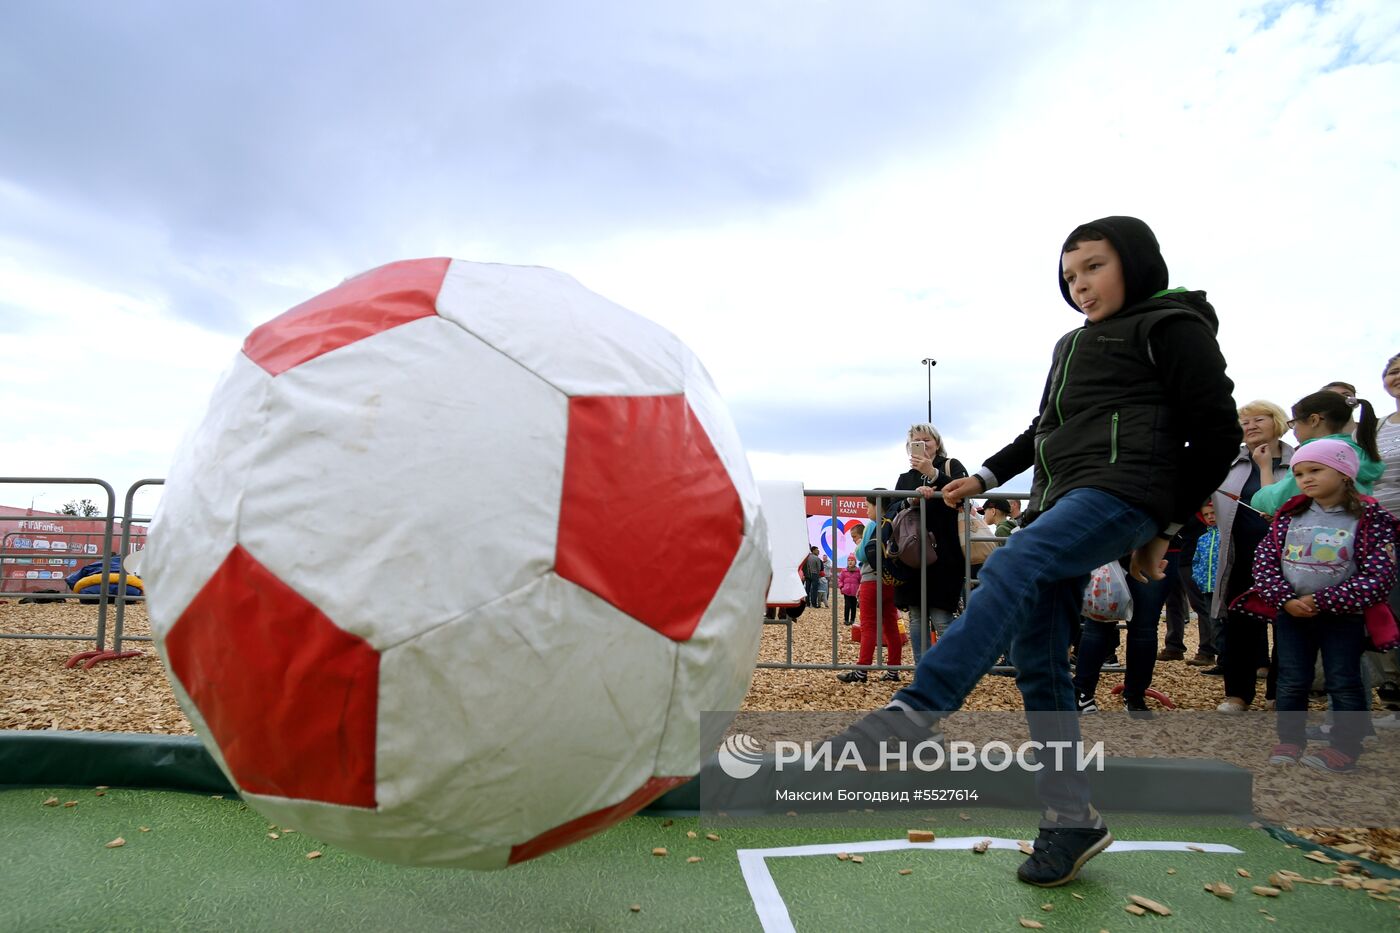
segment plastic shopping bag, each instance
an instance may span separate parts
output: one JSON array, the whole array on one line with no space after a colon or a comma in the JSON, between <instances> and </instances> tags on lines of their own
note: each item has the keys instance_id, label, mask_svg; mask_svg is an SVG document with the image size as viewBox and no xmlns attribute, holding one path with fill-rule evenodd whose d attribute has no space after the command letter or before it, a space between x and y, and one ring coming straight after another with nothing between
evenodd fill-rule
<instances>
[{"instance_id":1,"label":"plastic shopping bag","mask_svg":"<svg viewBox=\"0 0 1400 933\"><path fill-rule=\"evenodd\" d=\"M1133 611L1132 597L1128 588L1126 573L1116 560L1096 569L1092 574L1085 595L1082 611L1084 617L1100 622L1113 623L1130 619Z\"/></svg>"}]
</instances>

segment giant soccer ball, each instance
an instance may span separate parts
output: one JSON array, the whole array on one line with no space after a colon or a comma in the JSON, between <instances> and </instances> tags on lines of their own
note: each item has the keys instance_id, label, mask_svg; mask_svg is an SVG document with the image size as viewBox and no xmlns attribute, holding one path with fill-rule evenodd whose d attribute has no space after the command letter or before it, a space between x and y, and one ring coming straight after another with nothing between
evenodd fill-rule
<instances>
[{"instance_id":1,"label":"giant soccer ball","mask_svg":"<svg viewBox=\"0 0 1400 933\"><path fill-rule=\"evenodd\" d=\"M209 750L244 798L271 821L363 854L402 863L499 869L578 840L628 816L700 770L700 711L737 709L751 680L770 565L758 494L725 407L701 364L675 336L548 269L428 259L391 263L345 282L252 331L172 465L144 558L151 623L176 696Z\"/></svg>"}]
</instances>

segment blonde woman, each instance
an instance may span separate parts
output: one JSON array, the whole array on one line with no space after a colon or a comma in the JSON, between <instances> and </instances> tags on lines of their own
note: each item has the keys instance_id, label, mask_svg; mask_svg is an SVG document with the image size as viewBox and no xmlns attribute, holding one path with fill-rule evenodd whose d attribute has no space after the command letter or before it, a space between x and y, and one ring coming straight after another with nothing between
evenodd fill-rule
<instances>
[{"instance_id":1,"label":"blonde woman","mask_svg":"<svg viewBox=\"0 0 1400 933\"><path fill-rule=\"evenodd\" d=\"M1280 440L1288 429L1287 417L1281 407L1267 400L1254 400L1238 409L1243 438L1241 449L1222 484L1212 498L1220 534L1219 584L1213 597L1211 616L1223 619L1218 667L1206 672L1224 675L1225 698L1218 708L1221 712L1243 712L1253 703L1257 690L1257 671L1268 665L1268 624L1243 614L1227 612L1230 602L1253 586L1251 570L1256 549L1269 530L1268 521L1246 505L1257 491L1282 476L1290 463L1294 448Z\"/></svg>"},{"instance_id":2,"label":"blonde woman","mask_svg":"<svg viewBox=\"0 0 1400 933\"><path fill-rule=\"evenodd\" d=\"M928 567L924 575L927 592L928 619L921 617L920 583L917 578L896 586L896 606L908 609L911 647L915 664L931 643L930 626L935 635L941 635L951 622L959 602L965 578L965 564L958 527L958 512L931 501L926 508L926 520L937 544L938 560ZM942 437L931 423L917 423L908 428L906 443L911 468L896 479L896 490L915 490L922 487L940 491L952 481L967 476L967 471L959 461L948 456ZM909 507L918 508L918 499L909 502Z\"/></svg>"}]
</instances>

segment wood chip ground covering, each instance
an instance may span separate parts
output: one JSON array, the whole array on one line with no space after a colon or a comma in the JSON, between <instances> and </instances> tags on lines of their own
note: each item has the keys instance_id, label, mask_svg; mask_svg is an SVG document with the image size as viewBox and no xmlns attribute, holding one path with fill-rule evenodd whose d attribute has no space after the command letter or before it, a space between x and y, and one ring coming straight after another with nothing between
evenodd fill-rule
<instances>
[{"instance_id":1,"label":"wood chip ground covering","mask_svg":"<svg viewBox=\"0 0 1400 933\"><path fill-rule=\"evenodd\" d=\"M0 639L0 728L141 732L189 735L193 731L177 705L161 664L148 642L128 645L146 652L141 658L99 664L90 670L64 667L65 659L88 646L80 642ZM1253 770L1255 811L1263 819L1274 819L1281 801L1294 801L1300 789L1344 799L1366 772L1400 773L1400 735L1383 730L1376 745L1368 747L1358 775L1332 776L1301 768L1273 768L1264 763L1267 748L1243 747L1229 736L1203 736L1195 729L1175 752L1194 757L1213 757ZM840 684L832 671L759 669L755 671L743 710L865 711L882 706L900 685L873 677L867 684ZM0 599L0 633L91 635L96 631L96 607L76 604L22 604ZM1152 684L1185 711L1212 711L1222 698L1222 681L1179 661L1157 663ZM1370 858L1400 868L1400 829L1357 829L1292 826L1296 833L1329 845L1348 845L1365 851ZM793 659L800 663L830 663L832 648L832 618L827 612L808 612L793 625ZM973 711L1020 711L1021 700L1012 678L989 675L978 684L964 707ZM1173 755L1172 711L1158 709L1158 720L1133 726L1152 737L1160 755ZM784 661L786 654L785 626L765 625L759 661ZM126 635L149 635L144 605L132 604L125 615ZM1120 708L1110 691L1123 675L1105 672L1097 695L1105 711ZM844 626L838 626L837 655L840 663L856 663L856 648ZM1195 650L1193 625L1187 631L1188 656ZM109 643L113 617L109 606Z\"/></svg>"}]
</instances>

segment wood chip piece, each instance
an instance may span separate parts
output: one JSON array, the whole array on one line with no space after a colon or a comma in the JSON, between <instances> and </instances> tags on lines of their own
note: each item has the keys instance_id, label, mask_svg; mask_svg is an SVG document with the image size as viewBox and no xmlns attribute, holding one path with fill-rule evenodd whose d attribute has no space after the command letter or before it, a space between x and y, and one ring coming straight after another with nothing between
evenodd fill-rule
<instances>
[{"instance_id":1,"label":"wood chip piece","mask_svg":"<svg viewBox=\"0 0 1400 933\"><path fill-rule=\"evenodd\" d=\"M125 845L125 841L123 837L118 837L105 844L105 847L110 848L117 848Z\"/></svg>"},{"instance_id":2,"label":"wood chip piece","mask_svg":"<svg viewBox=\"0 0 1400 933\"><path fill-rule=\"evenodd\" d=\"M905 876L912 874L912 869L905 868L898 871L898 875ZM1374 895L1382 898L1380 899L1385 899L1384 896L1378 895Z\"/></svg>"},{"instance_id":3,"label":"wood chip piece","mask_svg":"<svg viewBox=\"0 0 1400 933\"><path fill-rule=\"evenodd\" d=\"M798 816L798 812L790 810L786 812L786 816L790 817L794 817Z\"/></svg>"},{"instance_id":4,"label":"wood chip piece","mask_svg":"<svg viewBox=\"0 0 1400 933\"><path fill-rule=\"evenodd\" d=\"M836 856L837 859L841 861L845 861L849 860L851 856L847 853L843 852L839 852Z\"/></svg>"},{"instance_id":5,"label":"wood chip piece","mask_svg":"<svg viewBox=\"0 0 1400 933\"><path fill-rule=\"evenodd\" d=\"M1043 929L1044 925L1040 922L1032 919L1024 918L1019 918L1019 923L1022 928L1035 929Z\"/></svg>"},{"instance_id":6,"label":"wood chip piece","mask_svg":"<svg viewBox=\"0 0 1400 933\"><path fill-rule=\"evenodd\" d=\"M145 832L150 832L150 828L146 826L139 826L138 828L140 832L147 833Z\"/></svg>"},{"instance_id":7,"label":"wood chip piece","mask_svg":"<svg viewBox=\"0 0 1400 933\"><path fill-rule=\"evenodd\" d=\"M1027 840L1018 840L1017 843L1018 848L1023 854L1028 855L1034 854L1033 846Z\"/></svg>"},{"instance_id":8,"label":"wood chip piece","mask_svg":"<svg viewBox=\"0 0 1400 933\"><path fill-rule=\"evenodd\" d=\"M666 828L674 825L674 819L666 819L661 824L662 828Z\"/></svg>"},{"instance_id":9,"label":"wood chip piece","mask_svg":"<svg viewBox=\"0 0 1400 933\"><path fill-rule=\"evenodd\" d=\"M912 829L907 831L907 838L910 843L930 843L935 841L936 837L934 832L930 830Z\"/></svg>"},{"instance_id":10,"label":"wood chip piece","mask_svg":"<svg viewBox=\"0 0 1400 933\"><path fill-rule=\"evenodd\" d=\"M1232 899L1235 893L1233 887L1224 882L1206 883L1204 889L1208 892L1222 899Z\"/></svg>"},{"instance_id":11,"label":"wood chip piece","mask_svg":"<svg viewBox=\"0 0 1400 933\"><path fill-rule=\"evenodd\" d=\"M857 864L863 864L864 860L864 857L859 855L851 856L850 862Z\"/></svg>"},{"instance_id":12,"label":"wood chip piece","mask_svg":"<svg viewBox=\"0 0 1400 933\"><path fill-rule=\"evenodd\" d=\"M1072 897L1078 900L1084 900L1085 896L1077 892L1071 892Z\"/></svg>"},{"instance_id":13,"label":"wood chip piece","mask_svg":"<svg viewBox=\"0 0 1400 933\"><path fill-rule=\"evenodd\" d=\"M1135 904L1148 910L1160 916L1169 916L1173 913L1171 909L1157 901L1135 894L1129 896L1130 900Z\"/></svg>"},{"instance_id":14,"label":"wood chip piece","mask_svg":"<svg viewBox=\"0 0 1400 933\"><path fill-rule=\"evenodd\" d=\"M651 850L651 854L654 856L668 856L668 850L664 847L656 847Z\"/></svg>"},{"instance_id":15,"label":"wood chip piece","mask_svg":"<svg viewBox=\"0 0 1400 933\"><path fill-rule=\"evenodd\" d=\"M1284 891L1293 891L1294 887L1292 879L1278 872L1268 875L1268 883L1272 886L1276 887Z\"/></svg>"},{"instance_id":16,"label":"wood chip piece","mask_svg":"<svg viewBox=\"0 0 1400 933\"><path fill-rule=\"evenodd\" d=\"M979 854L983 854L987 851L991 844L991 839L984 839L972 845L972 852Z\"/></svg>"},{"instance_id":17,"label":"wood chip piece","mask_svg":"<svg viewBox=\"0 0 1400 933\"><path fill-rule=\"evenodd\" d=\"M629 908L630 911L634 913L640 912L642 908L640 904L632 904Z\"/></svg>"},{"instance_id":18,"label":"wood chip piece","mask_svg":"<svg viewBox=\"0 0 1400 933\"><path fill-rule=\"evenodd\" d=\"M1336 864L1335 861L1322 853L1317 851L1308 851L1304 857L1313 861L1324 864Z\"/></svg>"},{"instance_id":19,"label":"wood chip piece","mask_svg":"<svg viewBox=\"0 0 1400 933\"><path fill-rule=\"evenodd\" d=\"M1054 910L1054 904L1048 902L1041 905L1040 909L1046 912L1050 912Z\"/></svg>"},{"instance_id":20,"label":"wood chip piece","mask_svg":"<svg viewBox=\"0 0 1400 933\"><path fill-rule=\"evenodd\" d=\"M698 834L694 831L687 831L686 835L688 839L694 839L698 838Z\"/></svg>"},{"instance_id":21,"label":"wood chip piece","mask_svg":"<svg viewBox=\"0 0 1400 933\"><path fill-rule=\"evenodd\" d=\"M276 840L280 839L280 834L274 832L270 832L266 834L267 839Z\"/></svg>"},{"instance_id":22,"label":"wood chip piece","mask_svg":"<svg viewBox=\"0 0 1400 933\"><path fill-rule=\"evenodd\" d=\"M56 807L61 803L57 797L50 797L43 801L42 805L46 807Z\"/></svg>"},{"instance_id":23,"label":"wood chip piece","mask_svg":"<svg viewBox=\"0 0 1400 933\"><path fill-rule=\"evenodd\" d=\"M308 852L306 856L307 860L312 860L316 859L321 858L323 853L319 850Z\"/></svg>"},{"instance_id":24,"label":"wood chip piece","mask_svg":"<svg viewBox=\"0 0 1400 933\"><path fill-rule=\"evenodd\" d=\"M1168 868L1165 872L1169 875L1175 875L1178 871L1174 868Z\"/></svg>"},{"instance_id":25,"label":"wood chip piece","mask_svg":"<svg viewBox=\"0 0 1400 933\"><path fill-rule=\"evenodd\" d=\"M693 864L702 861L702 857L696 856L691 856L686 859L688 864Z\"/></svg>"},{"instance_id":26,"label":"wood chip piece","mask_svg":"<svg viewBox=\"0 0 1400 933\"><path fill-rule=\"evenodd\" d=\"M1130 903L1124 906L1124 910L1136 916L1144 916L1148 911L1139 905Z\"/></svg>"},{"instance_id":27,"label":"wood chip piece","mask_svg":"<svg viewBox=\"0 0 1400 933\"><path fill-rule=\"evenodd\" d=\"M704 837L710 841L720 841L721 837L717 834L713 833L709 833Z\"/></svg>"},{"instance_id":28,"label":"wood chip piece","mask_svg":"<svg viewBox=\"0 0 1400 933\"><path fill-rule=\"evenodd\" d=\"M1251 878L1252 876L1250 872L1246 869L1242 868L1237 868L1236 873L1239 877L1246 878Z\"/></svg>"},{"instance_id":29,"label":"wood chip piece","mask_svg":"<svg viewBox=\"0 0 1400 933\"><path fill-rule=\"evenodd\" d=\"M958 817L961 820L966 821L970 820L970 816L965 812L959 812Z\"/></svg>"},{"instance_id":30,"label":"wood chip piece","mask_svg":"<svg viewBox=\"0 0 1400 933\"><path fill-rule=\"evenodd\" d=\"M105 791L101 790L97 790L94 792L94 796L99 797L105 796Z\"/></svg>"},{"instance_id":31,"label":"wood chip piece","mask_svg":"<svg viewBox=\"0 0 1400 933\"><path fill-rule=\"evenodd\" d=\"M1265 897L1277 897L1282 893L1280 889L1264 885L1255 885L1250 889L1254 894Z\"/></svg>"},{"instance_id":32,"label":"wood chip piece","mask_svg":"<svg viewBox=\"0 0 1400 933\"><path fill-rule=\"evenodd\" d=\"M1189 851L1202 852L1206 851L1202 847L1193 844L1188 844L1186 847Z\"/></svg>"},{"instance_id":33,"label":"wood chip piece","mask_svg":"<svg viewBox=\"0 0 1400 933\"><path fill-rule=\"evenodd\" d=\"M69 801L65 801L62 805L63 807L68 808L76 807L78 802L75 800L71 800Z\"/></svg>"},{"instance_id":34,"label":"wood chip piece","mask_svg":"<svg viewBox=\"0 0 1400 933\"><path fill-rule=\"evenodd\" d=\"M106 785L97 785L93 790L100 791L105 791L111 788Z\"/></svg>"}]
</instances>

